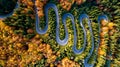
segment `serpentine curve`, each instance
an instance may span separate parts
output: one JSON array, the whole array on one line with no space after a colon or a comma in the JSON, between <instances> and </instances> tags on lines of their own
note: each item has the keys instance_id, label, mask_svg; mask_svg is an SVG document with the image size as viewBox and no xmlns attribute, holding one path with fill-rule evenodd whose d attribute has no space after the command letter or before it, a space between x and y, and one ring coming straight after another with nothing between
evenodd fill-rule
<instances>
[{"instance_id":1,"label":"serpentine curve","mask_svg":"<svg viewBox=\"0 0 120 67\"><path fill-rule=\"evenodd\" d=\"M80 54L84 51L86 44L86 32L84 27L82 23L82 19L87 18L89 20L88 16L86 14L82 14L79 19L80 21L80 25L81 25L84 32L84 44L83 48L79 49L79 51L76 47L77 39L77 37L75 25L74 18L72 14L68 13L64 14L62 18L62 22L65 28L65 38L62 40L60 39L59 34L59 19L58 10L55 4L52 4L50 3L45 6L45 11L44 9L45 13L45 17L46 23L45 21L46 25L45 28L43 30L39 28L39 22L40 20L37 13L37 9L35 6L36 18L36 31L40 34L45 34L47 32L48 28L48 12L50 8L54 9L56 17L56 25L57 23L56 28L56 39L57 43L63 46L67 44L68 42L68 37L69 39L68 32L68 31L66 27L66 19L69 17L71 19L74 31L74 39L73 43L74 41L73 52L76 54ZM88 57L86 58L85 59L84 63L85 67L92 67L95 65L93 64L88 64L88 61L90 57L91 56L94 49L94 41L92 29L90 22L91 21L88 21L88 25L90 30L91 35L90 33L91 37L92 43L92 50L91 48L90 53Z\"/></svg>"}]
</instances>

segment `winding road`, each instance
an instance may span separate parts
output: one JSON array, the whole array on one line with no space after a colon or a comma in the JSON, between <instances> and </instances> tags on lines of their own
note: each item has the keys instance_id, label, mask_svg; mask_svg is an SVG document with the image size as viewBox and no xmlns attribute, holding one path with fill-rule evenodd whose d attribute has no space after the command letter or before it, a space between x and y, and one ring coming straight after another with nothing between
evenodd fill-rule
<instances>
[{"instance_id":1,"label":"winding road","mask_svg":"<svg viewBox=\"0 0 120 67\"><path fill-rule=\"evenodd\" d=\"M44 29L41 29L39 25L40 21L40 20L37 13L37 8L35 5L36 19L36 23L35 21L36 29L37 33L41 34L45 34L47 32L48 28L48 23L49 25L48 21L49 23L48 17L48 13L49 9L53 9L55 13L56 17L56 40L59 45L64 46L68 43L69 36L68 34L68 30L66 26L66 19L69 18L71 19L72 24L74 32L74 37L73 41L74 43L72 48L74 53L76 54L80 54L83 53L86 47L87 43L86 44L87 40L87 36L85 28L83 24L82 20L86 18L88 19L88 25L90 32L91 39L92 41L91 46L92 46L90 51L88 55L84 60L84 66L87 67L92 67L95 65L93 64L89 64L88 61L90 58L92 54L95 47L94 46L94 36L93 34L90 20L87 14L82 14L80 15L78 21L79 19L79 23L82 28L82 29L84 33L84 43L82 48L80 49L78 49L76 48L77 44L77 37L75 24L74 17L71 13L67 13L62 16L62 22L64 26L65 32L65 38L62 40L61 40L59 35L60 31L59 29L60 27L58 10L56 5L51 3L50 3L46 5L44 10L45 12L45 21L46 25ZM104 19L108 20L107 16L106 15L102 15L98 17L99 31L100 33L100 20ZM13 12L10 13L6 15L0 15L0 18L5 18L10 16L14 13L14 9ZM16 8L18 8L18 2L16 5ZM99 44L98 44L97 48L96 48L98 51ZM100 44L100 39L99 37L99 42ZM93 59L96 61L96 58Z\"/></svg>"},{"instance_id":2,"label":"winding road","mask_svg":"<svg viewBox=\"0 0 120 67\"><path fill-rule=\"evenodd\" d=\"M86 46L86 42L87 38L86 33L82 20L86 18L88 19L88 24L90 32L92 43L92 47L89 53L88 57L85 58L84 63L85 67L92 67L95 65L93 64L88 64L88 60L89 60L93 52L94 48L94 38L91 25L89 18L87 15L88 14L84 14L80 15L79 20L81 26L84 32L84 41L83 48L82 48L78 50L76 47L77 43L76 45L77 41L77 37L76 30L75 26L74 17L71 13L67 13L62 16L62 22L64 26L65 30L65 38L62 40L60 39L59 34L59 20L60 22L59 17L58 10L55 4L50 3L45 6L45 11L44 9L45 13L45 17L46 23L45 21L46 25L44 29L41 29L39 25L40 20L37 13L37 7L35 7L36 15L36 31L40 34L45 34L47 32L48 28L48 21L49 23L48 16L48 12L50 8L54 10L56 17L56 25L57 23L56 28L56 40L59 45L63 46L67 44L68 42L68 37L69 39L68 32L66 25L66 19L69 18L71 19L73 28L74 30L74 38L73 43L74 41L73 48L73 52L76 54L81 54L84 50Z\"/></svg>"}]
</instances>

